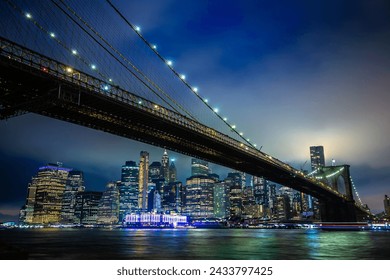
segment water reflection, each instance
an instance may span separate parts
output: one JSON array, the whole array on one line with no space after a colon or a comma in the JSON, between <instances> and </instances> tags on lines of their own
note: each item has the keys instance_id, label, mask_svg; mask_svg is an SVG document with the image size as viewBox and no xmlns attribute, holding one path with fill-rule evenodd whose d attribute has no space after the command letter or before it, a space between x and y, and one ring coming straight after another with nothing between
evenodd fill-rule
<instances>
[{"instance_id":1,"label":"water reflection","mask_svg":"<svg viewBox=\"0 0 390 280\"><path fill-rule=\"evenodd\" d=\"M22 258L37 259L288 259L390 259L390 232L330 232L314 230L249 229L179 229L173 230L163 229L39 229L31 230L14 230L0 231L0 259Z\"/></svg>"}]
</instances>

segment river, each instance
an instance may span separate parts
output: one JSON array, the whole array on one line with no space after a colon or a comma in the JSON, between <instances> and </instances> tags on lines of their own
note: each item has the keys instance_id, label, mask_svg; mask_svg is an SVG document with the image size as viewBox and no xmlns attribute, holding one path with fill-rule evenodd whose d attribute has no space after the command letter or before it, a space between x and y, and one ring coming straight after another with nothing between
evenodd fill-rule
<instances>
[{"instance_id":1,"label":"river","mask_svg":"<svg viewBox=\"0 0 390 280\"><path fill-rule=\"evenodd\" d=\"M252 259L277 260L303 259L308 260L316 259L327 260L390 259L390 231L324 231L316 229L175 229L117 229L75 228L63 229L45 228L43 229L9 229L0 231L0 259L36 259L85 260L114 259L120 260L133 259L192 259L196 260L209 259L217 260L224 259L235 259L248 260Z\"/></svg>"}]
</instances>

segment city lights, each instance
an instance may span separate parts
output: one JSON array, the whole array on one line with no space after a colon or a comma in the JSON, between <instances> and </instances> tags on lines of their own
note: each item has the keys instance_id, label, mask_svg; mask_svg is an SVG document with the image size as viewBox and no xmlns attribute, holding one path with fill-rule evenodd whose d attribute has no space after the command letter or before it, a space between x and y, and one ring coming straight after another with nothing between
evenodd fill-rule
<instances>
[{"instance_id":1,"label":"city lights","mask_svg":"<svg viewBox=\"0 0 390 280\"><path fill-rule=\"evenodd\" d=\"M55 33L51 32L49 35L51 36L49 37L55 38L56 37Z\"/></svg>"},{"instance_id":2,"label":"city lights","mask_svg":"<svg viewBox=\"0 0 390 280\"><path fill-rule=\"evenodd\" d=\"M26 18L31 19L32 17L33 16L29 13L27 13L25 14Z\"/></svg>"},{"instance_id":3,"label":"city lights","mask_svg":"<svg viewBox=\"0 0 390 280\"><path fill-rule=\"evenodd\" d=\"M73 55L77 55L78 54L77 50L73 49L71 50L73 51L71 51Z\"/></svg>"},{"instance_id":4,"label":"city lights","mask_svg":"<svg viewBox=\"0 0 390 280\"><path fill-rule=\"evenodd\" d=\"M183 80L187 79L185 78L187 77L183 74L179 76L181 77L180 78Z\"/></svg>"},{"instance_id":5,"label":"city lights","mask_svg":"<svg viewBox=\"0 0 390 280\"><path fill-rule=\"evenodd\" d=\"M94 64L92 64L91 67L92 70L95 70L96 69L96 65Z\"/></svg>"},{"instance_id":6,"label":"city lights","mask_svg":"<svg viewBox=\"0 0 390 280\"><path fill-rule=\"evenodd\" d=\"M167 60L166 63L168 66L172 66L173 64L174 63L170 60Z\"/></svg>"}]
</instances>

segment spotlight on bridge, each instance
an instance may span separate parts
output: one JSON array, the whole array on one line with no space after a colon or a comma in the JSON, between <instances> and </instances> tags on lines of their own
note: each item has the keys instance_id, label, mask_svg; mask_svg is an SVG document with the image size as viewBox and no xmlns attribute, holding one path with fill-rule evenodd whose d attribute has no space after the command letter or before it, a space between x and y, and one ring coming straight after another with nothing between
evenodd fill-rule
<instances>
[{"instance_id":1,"label":"spotlight on bridge","mask_svg":"<svg viewBox=\"0 0 390 280\"><path fill-rule=\"evenodd\" d=\"M222 119L226 122L228 119L225 117Z\"/></svg>"},{"instance_id":2,"label":"spotlight on bridge","mask_svg":"<svg viewBox=\"0 0 390 280\"><path fill-rule=\"evenodd\" d=\"M141 106L142 102L141 100L137 102L139 103L137 104L140 104Z\"/></svg>"},{"instance_id":3,"label":"spotlight on bridge","mask_svg":"<svg viewBox=\"0 0 390 280\"><path fill-rule=\"evenodd\" d=\"M72 48L72 53L73 55L77 55L78 54L77 50L73 49Z\"/></svg>"},{"instance_id":4,"label":"spotlight on bridge","mask_svg":"<svg viewBox=\"0 0 390 280\"><path fill-rule=\"evenodd\" d=\"M31 19L32 17L33 16L29 13L25 13L26 18Z\"/></svg>"},{"instance_id":5,"label":"spotlight on bridge","mask_svg":"<svg viewBox=\"0 0 390 280\"><path fill-rule=\"evenodd\" d=\"M196 87L194 87L193 90L194 92L198 92L198 88Z\"/></svg>"},{"instance_id":6,"label":"spotlight on bridge","mask_svg":"<svg viewBox=\"0 0 390 280\"><path fill-rule=\"evenodd\" d=\"M218 108L214 108L214 112L217 113L219 112L219 109Z\"/></svg>"},{"instance_id":7,"label":"spotlight on bridge","mask_svg":"<svg viewBox=\"0 0 390 280\"><path fill-rule=\"evenodd\" d=\"M254 144L254 147L257 147L257 144Z\"/></svg>"},{"instance_id":8,"label":"spotlight on bridge","mask_svg":"<svg viewBox=\"0 0 390 280\"><path fill-rule=\"evenodd\" d=\"M152 49L156 50L157 49L157 45L152 45Z\"/></svg>"},{"instance_id":9,"label":"spotlight on bridge","mask_svg":"<svg viewBox=\"0 0 390 280\"><path fill-rule=\"evenodd\" d=\"M204 102L207 103L208 103L208 99L204 99Z\"/></svg>"},{"instance_id":10,"label":"spotlight on bridge","mask_svg":"<svg viewBox=\"0 0 390 280\"><path fill-rule=\"evenodd\" d=\"M50 37L55 38L56 37L55 33L51 32L50 35Z\"/></svg>"},{"instance_id":11,"label":"spotlight on bridge","mask_svg":"<svg viewBox=\"0 0 390 280\"><path fill-rule=\"evenodd\" d=\"M167 60L166 62L168 66L172 66L173 64L174 63L170 60Z\"/></svg>"},{"instance_id":12,"label":"spotlight on bridge","mask_svg":"<svg viewBox=\"0 0 390 280\"><path fill-rule=\"evenodd\" d=\"M241 135L239 136L243 136L243 132L238 133Z\"/></svg>"},{"instance_id":13,"label":"spotlight on bridge","mask_svg":"<svg viewBox=\"0 0 390 280\"><path fill-rule=\"evenodd\" d=\"M96 65L92 64L91 67L92 70L95 70L96 69Z\"/></svg>"},{"instance_id":14,"label":"spotlight on bridge","mask_svg":"<svg viewBox=\"0 0 390 280\"><path fill-rule=\"evenodd\" d=\"M181 77L180 78L183 80L185 80L186 76L183 74L179 76Z\"/></svg>"},{"instance_id":15,"label":"spotlight on bridge","mask_svg":"<svg viewBox=\"0 0 390 280\"><path fill-rule=\"evenodd\" d=\"M66 72L71 73L73 72L73 69L69 67L67 67L66 70Z\"/></svg>"},{"instance_id":16,"label":"spotlight on bridge","mask_svg":"<svg viewBox=\"0 0 390 280\"><path fill-rule=\"evenodd\" d=\"M103 85L102 87L104 91L108 91L110 88L110 86L108 85Z\"/></svg>"},{"instance_id":17,"label":"spotlight on bridge","mask_svg":"<svg viewBox=\"0 0 390 280\"><path fill-rule=\"evenodd\" d=\"M142 31L140 30L142 29L138 26L135 26L135 30L138 32Z\"/></svg>"},{"instance_id":18,"label":"spotlight on bridge","mask_svg":"<svg viewBox=\"0 0 390 280\"><path fill-rule=\"evenodd\" d=\"M234 125L230 126L234 129L236 128L236 125Z\"/></svg>"},{"instance_id":19,"label":"spotlight on bridge","mask_svg":"<svg viewBox=\"0 0 390 280\"><path fill-rule=\"evenodd\" d=\"M110 82L114 81L110 78L109 81Z\"/></svg>"}]
</instances>

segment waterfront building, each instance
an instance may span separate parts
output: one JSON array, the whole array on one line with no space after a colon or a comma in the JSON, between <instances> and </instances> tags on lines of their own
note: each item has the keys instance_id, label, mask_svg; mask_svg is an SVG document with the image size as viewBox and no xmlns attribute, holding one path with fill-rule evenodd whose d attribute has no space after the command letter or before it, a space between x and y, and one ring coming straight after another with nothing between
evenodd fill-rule
<instances>
[{"instance_id":1,"label":"waterfront building","mask_svg":"<svg viewBox=\"0 0 390 280\"><path fill-rule=\"evenodd\" d=\"M119 194L119 221L123 221L126 215L126 214L138 211L139 180L139 166L133 161L126 161L125 165L122 166L122 172L121 181L118 186Z\"/></svg>"},{"instance_id":2,"label":"waterfront building","mask_svg":"<svg viewBox=\"0 0 390 280\"><path fill-rule=\"evenodd\" d=\"M120 180L119 182L109 182L106 187L106 190L104 191L98 207L98 217L97 222L98 224L109 225L117 224L119 219L119 187L121 184Z\"/></svg>"},{"instance_id":3,"label":"waterfront building","mask_svg":"<svg viewBox=\"0 0 390 280\"><path fill-rule=\"evenodd\" d=\"M141 151L140 155L139 174L139 187L138 202L138 206L139 210L143 212L147 212L148 210L148 189L149 177L148 179L149 173L149 153L145 151Z\"/></svg>"},{"instance_id":4,"label":"waterfront building","mask_svg":"<svg viewBox=\"0 0 390 280\"><path fill-rule=\"evenodd\" d=\"M90 191L86 191L77 194L76 197L75 215L78 224L87 225L96 225L98 220L99 205L103 194L102 192Z\"/></svg>"},{"instance_id":5,"label":"waterfront building","mask_svg":"<svg viewBox=\"0 0 390 280\"><path fill-rule=\"evenodd\" d=\"M84 180L84 176L82 171L73 170L69 172L63 196L61 214L61 224L73 224L77 222L75 215L76 195L81 192L85 191Z\"/></svg>"},{"instance_id":6,"label":"waterfront building","mask_svg":"<svg viewBox=\"0 0 390 280\"><path fill-rule=\"evenodd\" d=\"M20 225L21 224L32 224L33 220L34 209L35 203L36 188L37 186L34 182L34 178L33 176L32 182L28 184L27 195L26 202L25 204L20 211L19 218Z\"/></svg>"},{"instance_id":7,"label":"waterfront building","mask_svg":"<svg viewBox=\"0 0 390 280\"><path fill-rule=\"evenodd\" d=\"M263 210L263 205L259 204L257 204L255 199L254 192L254 188L251 186L247 186L243 189L242 196L242 218L251 224L251 220L252 221L256 219L262 218Z\"/></svg>"},{"instance_id":8,"label":"waterfront building","mask_svg":"<svg viewBox=\"0 0 390 280\"><path fill-rule=\"evenodd\" d=\"M62 167L62 164L58 163L59 164L49 164L39 168L37 175L33 177L31 185L33 185L32 189L35 189L35 200L33 214L32 223L37 224L56 224L61 222L61 213L63 196L68 176L71 169Z\"/></svg>"},{"instance_id":9,"label":"waterfront building","mask_svg":"<svg viewBox=\"0 0 390 280\"><path fill-rule=\"evenodd\" d=\"M206 161L194 158L192 158L191 163L191 176L208 176L210 172L208 162L206 162Z\"/></svg>"},{"instance_id":10,"label":"waterfront building","mask_svg":"<svg viewBox=\"0 0 390 280\"><path fill-rule=\"evenodd\" d=\"M243 186L245 180L242 176L242 172L236 172L232 173L228 173L228 177L224 180L228 187L229 185L229 202L230 210L229 219L233 222L238 222L241 220L242 210L242 190L243 192L242 184Z\"/></svg>"},{"instance_id":11,"label":"waterfront building","mask_svg":"<svg viewBox=\"0 0 390 280\"><path fill-rule=\"evenodd\" d=\"M185 214L193 219L192 220L208 218L214 218L213 199L213 190L215 181L208 176L200 175L196 175L198 176L193 176L187 179L185 189Z\"/></svg>"},{"instance_id":12,"label":"waterfront building","mask_svg":"<svg viewBox=\"0 0 390 280\"><path fill-rule=\"evenodd\" d=\"M214 195L213 200L214 216L215 218L224 219L228 220L230 213L230 202L229 198L230 188L226 183L227 182L218 182L214 184Z\"/></svg>"}]
</instances>

